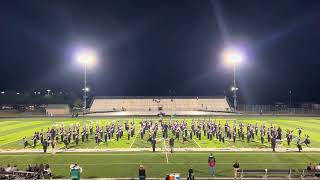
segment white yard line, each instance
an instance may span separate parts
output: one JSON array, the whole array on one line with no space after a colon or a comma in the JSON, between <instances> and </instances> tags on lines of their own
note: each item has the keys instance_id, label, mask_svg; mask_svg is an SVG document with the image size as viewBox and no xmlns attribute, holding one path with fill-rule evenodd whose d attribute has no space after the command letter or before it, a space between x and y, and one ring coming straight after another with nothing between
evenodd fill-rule
<instances>
[{"instance_id":1,"label":"white yard line","mask_svg":"<svg viewBox=\"0 0 320 180\"><path fill-rule=\"evenodd\" d=\"M136 133L136 135L133 140L133 141L130 146L131 149L138 135L138 133Z\"/></svg>"},{"instance_id":2,"label":"white yard line","mask_svg":"<svg viewBox=\"0 0 320 180\"><path fill-rule=\"evenodd\" d=\"M198 143L193 139L195 138L192 138L194 142L198 145L199 149L200 148L202 147L198 144L200 143Z\"/></svg>"},{"instance_id":3,"label":"white yard line","mask_svg":"<svg viewBox=\"0 0 320 180\"><path fill-rule=\"evenodd\" d=\"M165 150L167 164L169 164L168 157L167 149L165 144L165 140L163 140L164 146L164 152Z\"/></svg>"}]
</instances>

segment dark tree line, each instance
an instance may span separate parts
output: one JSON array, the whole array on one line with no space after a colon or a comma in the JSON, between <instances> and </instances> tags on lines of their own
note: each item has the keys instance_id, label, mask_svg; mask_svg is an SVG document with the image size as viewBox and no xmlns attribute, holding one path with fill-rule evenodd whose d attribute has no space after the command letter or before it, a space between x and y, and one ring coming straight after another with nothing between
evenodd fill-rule
<instances>
[{"instance_id":1,"label":"dark tree line","mask_svg":"<svg viewBox=\"0 0 320 180\"><path fill-rule=\"evenodd\" d=\"M19 92L19 93L12 91L7 91L3 94L0 94L0 104L3 105L20 105L20 104L24 105L31 104L29 105L37 104L35 105L46 104L68 104L72 106L75 104L79 106L82 100L82 94L78 92L53 92L47 93L41 92L43 93L38 94L38 92ZM88 100L90 101L90 96Z\"/></svg>"}]
</instances>

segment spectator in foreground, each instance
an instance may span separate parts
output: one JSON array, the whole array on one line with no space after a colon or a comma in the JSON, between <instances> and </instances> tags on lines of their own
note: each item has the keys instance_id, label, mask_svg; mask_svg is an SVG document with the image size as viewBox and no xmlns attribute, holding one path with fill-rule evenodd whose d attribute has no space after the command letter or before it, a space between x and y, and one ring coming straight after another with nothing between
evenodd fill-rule
<instances>
[{"instance_id":1,"label":"spectator in foreground","mask_svg":"<svg viewBox=\"0 0 320 180\"><path fill-rule=\"evenodd\" d=\"M16 166L18 165L14 165L12 168L12 171L19 171L18 167Z\"/></svg>"},{"instance_id":2,"label":"spectator in foreground","mask_svg":"<svg viewBox=\"0 0 320 180\"><path fill-rule=\"evenodd\" d=\"M238 171L240 166L237 160L236 161L233 166L234 170L234 178L237 179L237 171Z\"/></svg>"},{"instance_id":3,"label":"spectator in foreground","mask_svg":"<svg viewBox=\"0 0 320 180\"><path fill-rule=\"evenodd\" d=\"M0 172L4 172L5 170L0 164Z\"/></svg>"},{"instance_id":4,"label":"spectator in foreground","mask_svg":"<svg viewBox=\"0 0 320 180\"><path fill-rule=\"evenodd\" d=\"M320 162L319 164L315 166L315 170L320 172Z\"/></svg>"},{"instance_id":5,"label":"spectator in foreground","mask_svg":"<svg viewBox=\"0 0 320 180\"><path fill-rule=\"evenodd\" d=\"M309 171L313 170L314 168L311 162L310 162L306 169Z\"/></svg>"},{"instance_id":6,"label":"spectator in foreground","mask_svg":"<svg viewBox=\"0 0 320 180\"><path fill-rule=\"evenodd\" d=\"M51 171L51 170L48 164L46 164L44 168L44 175L46 179L51 179L52 176Z\"/></svg>"},{"instance_id":7,"label":"spectator in foreground","mask_svg":"<svg viewBox=\"0 0 320 180\"><path fill-rule=\"evenodd\" d=\"M143 165L140 165L139 169L138 173L139 171L139 180L145 180L146 178L146 171Z\"/></svg>"},{"instance_id":8,"label":"spectator in foreground","mask_svg":"<svg viewBox=\"0 0 320 180\"><path fill-rule=\"evenodd\" d=\"M5 172L12 172L12 169L9 163L5 169Z\"/></svg>"},{"instance_id":9,"label":"spectator in foreground","mask_svg":"<svg viewBox=\"0 0 320 180\"><path fill-rule=\"evenodd\" d=\"M208 159L209 171L209 172L211 176L215 176L215 168L216 162L215 158L212 153L211 153Z\"/></svg>"},{"instance_id":10,"label":"spectator in foreground","mask_svg":"<svg viewBox=\"0 0 320 180\"><path fill-rule=\"evenodd\" d=\"M31 172L32 170L31 165L29 163L26 169L27 172Z\"/></svg>"},{"instance_id":11,"label":"spectator in foreground","mask_svg":"<svg viewBox=\"0 0 320 180\"><path fill-rule=\"evenodd\" d=\"M188 171L188 173L187 180L194 180L194 172L192 168L191 167Z\"/></svg>"},{"instance_id":12,"label":"spectator in foreground","mask_svg":"<svg viewBox=\"0 0 320 180\"><path fill-rule=\"evenodd\" d=\"M315 175L316 177L320 177L320 162L319 164L315 166L315 172L316 170Z\"/></svg>"},{"instance_id":13,"label":"spectator in foreground","mask_svg":"<svg viewBox=\"0 0 320 180\"><path fill-rule=\"evenodd\" d=\"M82 171L82 169L79 165L75 164L71 164L70 167L70 176L71 180L80 180L80 174Z\"/></svg>"}]
</instances>

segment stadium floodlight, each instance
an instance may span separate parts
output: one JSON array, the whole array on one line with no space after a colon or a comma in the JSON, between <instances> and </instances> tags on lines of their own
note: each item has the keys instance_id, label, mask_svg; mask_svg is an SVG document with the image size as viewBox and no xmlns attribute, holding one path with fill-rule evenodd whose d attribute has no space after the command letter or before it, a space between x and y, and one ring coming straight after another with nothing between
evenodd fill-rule
<instances>
[{"instance_id":1,"label":"stadium floodlight","mask_svg":"<svg viewBox=\"0 0 320 180\"><path fill-rule=\"evenodd\" d=\"M96 59L96 54L93 50L87 49L85 50L80 51L76 54L76 58L79 63L79 64L83 65L84 69L84 89L83 87L84 94L83 99L84 103L83 105L83 109L85 112L87 105L87 100L86 102L87 96L88 91L89 93L89 88L87 86L87 66L91 66L95 63Z\"/></svg>"},{"instance_id":2,"label":"stadium floodlight","mask_svg":"<svg viewBox=\"0 0 320 180\"><path fill-rule=\"evenodd\" d=\"M227 49L225 52L224 50L223 57L226 64L235 66L239 64L243 61L244 57L243 53L241 51L234 49Z\"/></svg>"},{"instance_id":3,"label":"stadium floodlight","mask_svg":"<svg viewBox=\"0 0 320 180\"><path fill-rule=\"evenodd\" d=\"M20 92L18 92L15 94L20 95Z\"/></svg>"},{"instance_id":4,"label":"stadium floodlight","mask_svg":"<svg viewBox=\"0 0 320 180\"><path fill-rule=\"evenodd\" d=\"M233 91L234 105L234 109L236 112L237 108L237 94L238 88L236 84L236 69L237 65L241 64L244 58L244 54L240 51L236 49L230 48L231 49L226 49L223 53L223 59L226 65L231 65L233 68L233 86L231 89L231 91Z\"/></svg>"},{"instance_id":5,"label":"stadium floodlight","mask_svg":"<svg viewBox=\"0 0 320 180\"><path fill-rule=\"evenodd\" d=\"M85 50L78 52L76 55L77 61L81 64L85 66L88 66L93 65L96 59L96 57L95 53L91 50Z\"/></svg>"},{"instance_id":6,"label":"stadium floodlight","mask_svg":"<svg viewBox=\"0 0 320 180\"><path fill-rule=\"evenodd\" d=\"M88 92L91 90L87 87L85 88L84 88L81 90Z\"/></svg>"},{"instance_id":7,"label":"stadium floodlight","mask_svg":"<svg viewBox=\"0 0 320 180\"><path fill-rule=\"evenodd\" d=\"M5 94L5 91L1 91L1 94Z\"/></svg>"},{"instance_id":8,"label":"stadium floodlight","mask_svg":"<svg viewBox=\"0 0 320 180\"><path fill-rule=\"evenodd\" d=\"M237 91L239 89L236 87L231 87L231 91Z\"/></svg>"}]
</instances>

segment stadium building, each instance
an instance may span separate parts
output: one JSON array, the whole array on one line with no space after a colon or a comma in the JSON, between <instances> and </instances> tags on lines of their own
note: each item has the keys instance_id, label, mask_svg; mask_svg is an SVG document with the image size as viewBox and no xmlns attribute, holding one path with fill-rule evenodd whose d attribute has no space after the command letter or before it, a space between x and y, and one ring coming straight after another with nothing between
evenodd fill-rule
<instances>
[{"instance_id":1,"label":"stadium building","mask_svg":"<svg viewBox=\"0 0 320 180\"><path fill-rule=\"evenodd\" d=\"M226 97L209 97L205 96L201 97L184 97L174 96L150 97L144 96L114 97L110 96L108 97L96 97L94 98L90 107L90 114L98 116L100 115L113 116L129 116L140 115L144 116L165 115L171 115L183 116L194 115L224 115L232 113L232 110Z\"/></svg>"}]
</instances>

